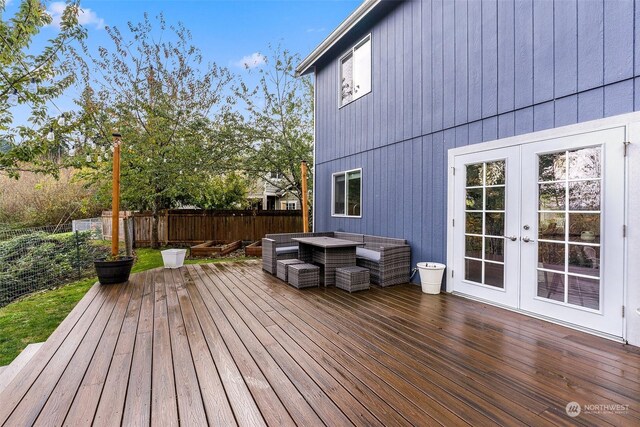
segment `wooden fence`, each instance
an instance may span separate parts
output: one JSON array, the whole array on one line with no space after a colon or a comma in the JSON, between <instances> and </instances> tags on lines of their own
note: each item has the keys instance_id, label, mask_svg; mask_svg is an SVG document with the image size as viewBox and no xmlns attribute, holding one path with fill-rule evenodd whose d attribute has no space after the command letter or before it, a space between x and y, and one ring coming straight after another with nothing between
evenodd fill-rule
<instances>
[{"instance_id":1,"label":"wooden fence","mask_svg":"<svg viewBox=\"0 0 640 427\"><path fill-rule=\"evenodd\" d=\"M300 210L291 211L237 210L168 210L161 212L159 220L159 239L162 245L190 245L204 242L208 240L242 241L257 241L269 233L298 232L302 230L302 215ZM148 212L137 212L132 214L134 221L134 236L135 245L139 247L151 245L152 221L152 214ZM107 223L110 231L111 212L106 210L103 214L103 227Z\"/></svg>"}]
</instances>

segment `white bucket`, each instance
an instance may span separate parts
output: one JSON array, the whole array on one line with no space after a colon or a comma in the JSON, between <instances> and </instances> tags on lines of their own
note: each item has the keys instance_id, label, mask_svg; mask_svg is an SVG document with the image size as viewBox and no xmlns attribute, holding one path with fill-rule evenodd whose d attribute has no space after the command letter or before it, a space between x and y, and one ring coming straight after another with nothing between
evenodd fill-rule
<instances>
[{"instance_id":1,"label":"white bucket","mask_svg":"<svg viewBox=\"0 0 640 427\"><path fill-rule=\"evenodd\" d=\"M422 291L427 294L440 294L442 279L446 265L438 263L426 262L417 263L421 281Z\"/></svg>"},{"instance_id":2,"label":"white bucket","mask_svg":"<svg viewBox=\"0 0 640 427\"><path fill-rule=\"evenodd\" d=\"M165 268L169 268L173 269L182 267L183 265L186 254L186 249L170 249L161 251L162 256L164 265Z\"/></svg>"}]
</instances>

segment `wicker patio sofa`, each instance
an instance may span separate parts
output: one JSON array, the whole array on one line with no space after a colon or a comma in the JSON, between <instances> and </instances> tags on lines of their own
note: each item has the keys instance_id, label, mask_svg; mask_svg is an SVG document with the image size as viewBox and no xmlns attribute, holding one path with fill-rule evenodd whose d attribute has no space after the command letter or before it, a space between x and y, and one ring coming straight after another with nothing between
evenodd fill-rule
<instances>
[{"instance_id":1,"label":"wicker patio sofa","mask_svg":"<svg viewBox=\"0 0 640 427\"><path fill-rule=\"evenodd\" d=\"M323 236L334 237L332 232L324 233L290 233L268 234L262 240L262 247L263 269L272 274L277 274L277 261L285 259L296 259L298 256L298 243L292 240L293 238L308 237L319 237Z\"/></svg>"},{"instance_id":2,"label":"wicker patio sofa","mask_svg":"<svg viewBox=\"0 0 640 427\"><path fill-rule=\"evenodd\" d=\"M409 282L411 265L411 250L406 240L352 233L340 232L322 232L318 233L296 233L268 234L262 239L263 255L263 269L275 275L277 271L277 261L284 259L295 259L298 255L298 244L291 239L299 237L310 237L325 236L354 241L362 244L362 247L356 247L356 264L370 270L370 276L371 282L382 287Z\"/></svg>"}]
</instances>

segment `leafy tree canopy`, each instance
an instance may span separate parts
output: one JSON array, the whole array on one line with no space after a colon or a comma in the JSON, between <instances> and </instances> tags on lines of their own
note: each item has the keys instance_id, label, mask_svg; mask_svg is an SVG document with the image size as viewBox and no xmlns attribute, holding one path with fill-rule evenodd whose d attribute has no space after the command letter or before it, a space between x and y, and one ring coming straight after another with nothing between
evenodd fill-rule
<instances>
[{"instance_id":1,"label":"leafy tree canopy","mask_svg":"<svg viewBox=\"0 0 640 427\"><path fill-rule=\"evenodd\" d=\"M108 178L111 162L104 162L104 154L108 155L112 132L116 130L122 134L123 145L121 182L123 206L131 209L152 210L155 215L162 209L170 208L193 199L196 190L215 176L233 169L242 147L235 142L237 133L233 125L232 98L227 95L232 78L228 70L213 64L204 64L200 50L192 44L190 32L181 24L169 26L161 14L154 22L146 15L141 23L129 23L126 33L115 27L105 28L112 41L111 48L101 47L97 56L92 56L85 45L83 57L90 58L81 69L85 88L78 102L82 108L81 133L89 138L73 147L78 162L84 162L88 156L95 168L94 179ZM78 62L82 64L82 56L78 55Z\"/></svg>"},{"instance_id":2,"label":"leafy tree canopy","mask_svg":"<svg viewBox=\"0 0 640 427\"><path fill-rule=\"evenodd\" d=\"M300 61L299 56L279 47L272 48L264 68L257 69L260 77L258 86L253 89L242 83L236 89L236 96L243 102L246 109L245 119L239 129L241 129L247 151L246 168L254 176L265 180L278 189L291 191L301 202L302 189L300 165L302 160L306 160L310 168L313 164L313 84L308 76L295 77L295 67ZM281 179L271 179L276 175Z\"/></svg>"},{"instance_id":3,"label":"leafy tree canopy","mask_svg":"<svg viewBox=\"0 0 640 427\"><path fill-rule=\"evenodd\" d=\"M79 5L77 1L69 1L61 19L59 32L38 50L34 49L34 41L42 29L51 23L52 18L47 13L41 0L22 0L15 14L6 20L4 16L7 0L0 0L0 172L16 178L23 169L41 172L57 172L57 164L46 157L59 143L61 139L46 137L54 127L58 134L69 131L69 127L63 122L59 123L48 115L48 110L52 105L52 101L60 95L75 81L75 65L69 52L73 45L86 37L86 31L78 23ZM30 113L27 124L14 125L15 108L21 104L26 106Z\"/></svg>"}]
</instances>

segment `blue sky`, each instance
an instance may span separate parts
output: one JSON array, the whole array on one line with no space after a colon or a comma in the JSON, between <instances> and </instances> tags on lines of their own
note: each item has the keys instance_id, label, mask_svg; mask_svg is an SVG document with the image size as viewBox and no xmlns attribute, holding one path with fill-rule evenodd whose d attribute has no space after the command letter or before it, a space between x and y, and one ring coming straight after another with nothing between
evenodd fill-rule
<instances>
[{"instance_id":1,"label":"blue sky","mask_svg":"<svg viewBox=\"0 0 640 427\"><path fill-rule=\"evenodd\" d=\"M219 65L227 67L233 72L245 76L247 72L242 65L243 58L259 66L260 60L258 53L267 53L269 44L277 44L304 57L314 48L360 4L360 0L150 0L86 0L80 2L85 14L80 18L89 32L88 44L93 48L111 45L103 26L115 26L124 30L128 21L141 22L145 11L153 18L162 11L168 23L183 22L193 35L193 43L202 50L205 62L215 62ZM63 7L63 3L47 1L47 6L54 16ZM20 0L9 0L4 18L12 15ZM72 109L71 95L58 101L61 109ZM42 37L51 37L56 30L55 25L43 30Z\"/></svg>"}]
</instances>

